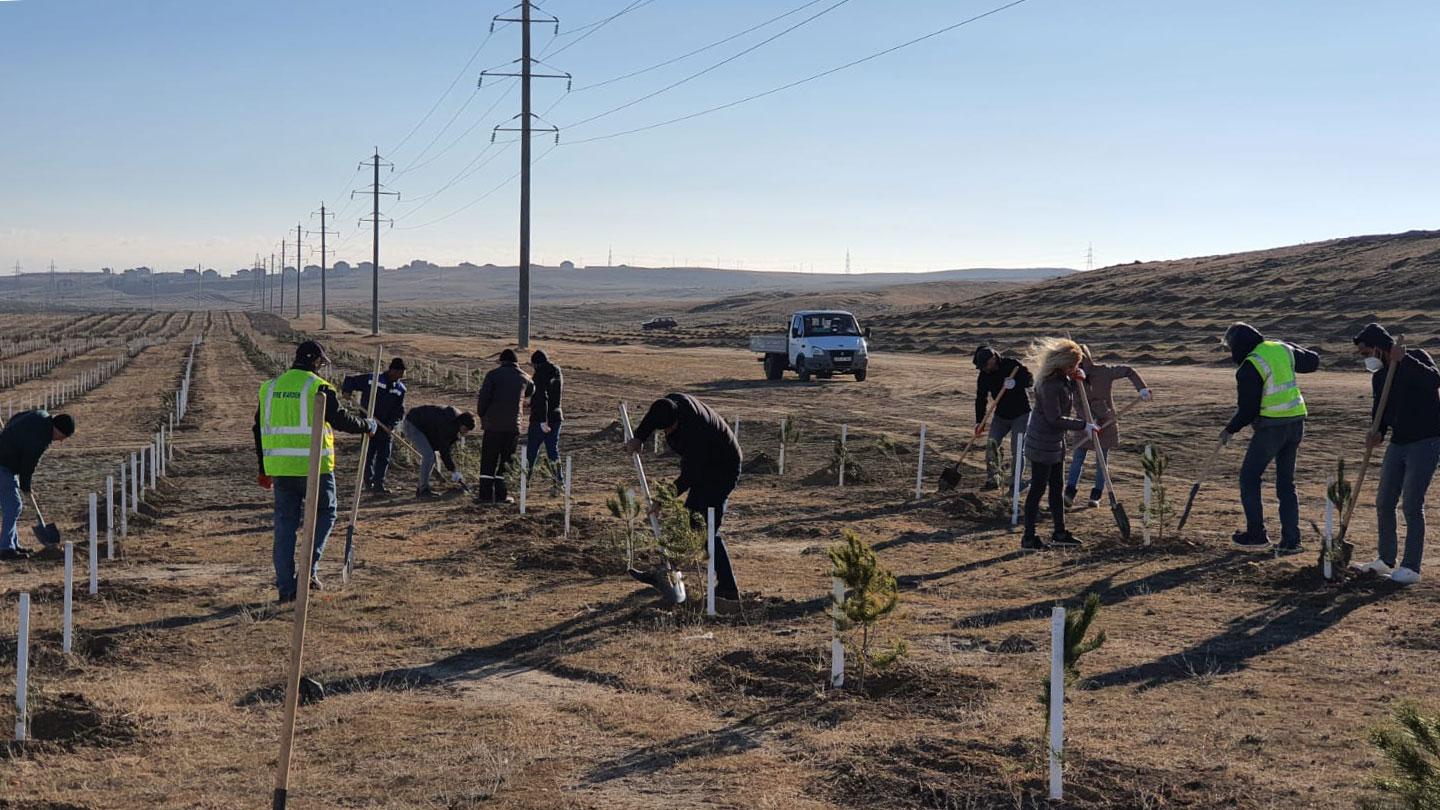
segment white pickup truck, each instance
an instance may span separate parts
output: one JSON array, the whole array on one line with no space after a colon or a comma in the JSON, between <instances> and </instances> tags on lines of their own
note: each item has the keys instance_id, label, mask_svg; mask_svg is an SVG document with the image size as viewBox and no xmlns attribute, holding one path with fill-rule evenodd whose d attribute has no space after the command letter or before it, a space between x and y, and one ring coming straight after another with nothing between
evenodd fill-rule
<instances>
[{"instance_id":1,"label":"white pickup truck","mask_svg":"<svg viewBox=\"0 0 1440 810\"><path fill-rule=\"evenodd\" d=\"M853 375L858 382L866 379L868 368L868 348L869 328L861 330L854 316L847 311L798 311L790 317L786 335L750 336L750 350L759 353L767 380L780 380L787 369L794 369L802 382L812 377L829 378L837 374Z\"/></svg>"}]
</instances>

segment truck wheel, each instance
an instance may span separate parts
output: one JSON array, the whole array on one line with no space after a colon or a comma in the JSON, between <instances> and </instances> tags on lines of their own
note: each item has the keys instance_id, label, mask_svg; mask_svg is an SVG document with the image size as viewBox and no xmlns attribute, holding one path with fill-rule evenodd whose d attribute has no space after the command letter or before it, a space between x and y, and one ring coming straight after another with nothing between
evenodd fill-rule
<instances>
[{"instance_id":1,"label":"truck wheel","mask_svg":"<svg viewBox=\"0 0 1440 810\"><path fill-rule=\"evenodd\" d=\"M863 369L855 371L854 375L856 382L862 382L866 380L867 376L867 370Z\"/></svg>"},{"instance_id":2,"label":"truck wheel","mask_svg":"<svg viewBox=\"0 0 1440 810\"><path fill-rule=\"evenodd\" d=\"M835 373L828 371L818 372L817 376L821 379L832 379Z\"/></svg>"},{"instance_id":3,"label":"truck wheel","mask_svg":"<svg viewBox=\"0 0 1440 810\"><path fill-rule=\"evenodd\" d=\"M797 357L794 365L800 381L803 382L809 382L811 378L811 372L805 367L804 357Z\"/></svg>"},{"instance_id":4,"label":"truck wheel","mask_svg":"<svg viewBox=\"0 0 1440 810\"><path fill-rule=\"evenodd\" d=\"M777 381L781 380L785 369L783 360L777 355L767 355L764 364L764 368L766 379L770 381Z\"/></svg>"}]
</instances>

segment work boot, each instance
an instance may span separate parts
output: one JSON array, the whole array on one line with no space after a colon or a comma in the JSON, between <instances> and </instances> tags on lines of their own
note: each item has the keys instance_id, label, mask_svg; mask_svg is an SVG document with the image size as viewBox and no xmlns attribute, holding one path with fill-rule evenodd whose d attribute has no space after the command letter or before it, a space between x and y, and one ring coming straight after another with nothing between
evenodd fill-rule
<instances>
[{"instance_id":1,"label":"work boot","mask_svg":"<svg viewBox=\"0 0 1440 810\"><path fill-rule=\"evenodd\" d=\"M1092 509L1099 508L1101 504L1100 498L1093 498L1087 501L1087 508Z\"/></svg>"},{"instance_id":2,"label":"work boot","mask_svg":"<svg viewBox=\"0 0 1440 810\"><path fill-rule=\"evenodd\" d=\"M1394 570L1389 579L1390 581L1400 585L1412 585L1418 583L1420 579L1420 573L1411 569L1402 567Z\"/></svg>"},{"instance_id":3,"label":"work boot","mask_svg":"<svg viewBox=\"0 0 1440 810\"><path fill-rule=\"evenodd\" d=\"M1061 548L1077 548L1082 546L1082 542L1067 530L1062 529L1053 533L1050 542L1050 547Z\"/></svg>"},{"instance_id":4,"label":"work boot","mask_svg":"<svg viewBox=\"0 0 1440 810\"><path fill-rule=\"evenodd\" d=\"M0 552L0 561L17 561L28 560L31 555L30 550L26 549L17 548L15 549L6 549Z\"/></svg>"},{"instance_id":5,"label":"work boot","mask_svg":"<svg viewBox=\"0 0 1440 810\"><path fill-rule=\"evenodd\" d=\"M1383 577L1388 578L1393 572L1393 567L1387 564L1382 559L1377 559L1369 563L1355 566L1355 570L1360 573L1373 573Z\"/></svg>"},{"instance_id":6,"label":"work boot","mask_svg":"<svg viewBox=\"0 0 1440 810\"><path fill-rule=\"evenodd\" d=\"M1245 531L1240 531L1232 534L1232 544L1237 547L1245 550L1256 551L1262 551L1267 550L1270 546L1269 536L1254 537Z\"/></svg>"},{"instance_id":7,"label":"work boot","mask_svg":"<svg viewBox=\"0 0 1440 810\"><path fill-rule=\"evenodd\" d=\"M1299 543L1291 544L1281 543L1276 547L1275 552L1276 556L1290 556L1301 553L1302 549Z\"/></svg>"},{"instance_id":8,"label":"work boot","mask_svg":"<svg viewBox=\"0 0 1440 810\"><path fill-rule=\"evenodd\" d=\"M1076 489L1066 488L1063 495L1064 504L1067 509L1073 508L1078 494Z\"/></svg>"},{"instance_id":9,"label":"work boot","mask_svg":"<svg viewBox=\"0 0 1440 810\"><path fill-rule=\"evenodd\" d=\"M394 493L382 484L372 488L372 493L378 497L389 497Z\"/></svg>"},{"instance_id":10,"label":"work boot","mask_svg":"<svg viewBox=\"0 0 1440 810\"><path fill-rule=\"evenodd\" d=\"M428 487L417 490L416 499L422 501L426 501L435 500L439 498L438 494Z\"/></svg>"},{"instance_id":11,"label":"work boot","mask_svg":"<svg viewBox=\"0 0 1440 810\"><path fill-rule=\"evenodd\" d=\"M999 479L992 478L987 480L981 488L984 491L991 491L998 490L1000 487Z\"/></svg>"}]
</instances>

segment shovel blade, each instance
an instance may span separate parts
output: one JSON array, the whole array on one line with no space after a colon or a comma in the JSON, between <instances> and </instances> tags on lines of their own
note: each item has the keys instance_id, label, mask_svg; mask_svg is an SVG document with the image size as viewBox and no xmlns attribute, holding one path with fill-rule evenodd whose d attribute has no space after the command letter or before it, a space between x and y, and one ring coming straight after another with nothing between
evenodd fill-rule
<instances>
[{"instance_id":1,"label":"shovel blade","mask_svg":"<svg viewBox=\"0 0 1440 810\"><path fill-rule=\"evenodd\" d=\"M1186 504L1176 528L1177 533L1183 529L1190 515L1197 496L1201 486L1200 482L1196 482L1192 487L1188 496Z\"/></svg>"},{"instance_id":2,"label":"shovel blade","mask_svg":"<svg viewBox=\"0 0 1440 810\"><path fill-rule=\"evenodd\" d=\"M38 522L31 527L38 542L45 546L53 546L58 545L61 541L61 536L58 527L54 523L44 524Z\"/></svg>"},{"instance_id":3,"label":"shovel blade","mask_svg":"<svg viewBox=\"0 0 1440 810\"><path fill-rule=\"evenodd\" d=\"M1124 541L1130 541L1132 533L1130 520L1122 504L1116 501L1112 505L1112 511L1121 536Z\"/></svg>"}]
</instances>

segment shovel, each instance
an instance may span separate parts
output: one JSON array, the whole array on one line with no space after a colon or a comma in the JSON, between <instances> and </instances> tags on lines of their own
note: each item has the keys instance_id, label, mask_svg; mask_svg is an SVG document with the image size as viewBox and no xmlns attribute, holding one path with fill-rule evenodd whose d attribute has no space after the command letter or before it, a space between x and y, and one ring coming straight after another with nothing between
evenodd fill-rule
<instances>
[{"instance_id":1,"label":"shovel","mask_svg":"<svg viewBox=\"0 0 1440 810\"><path fill-rule=\"evenodd\" d=\"M1185 506L1176 529L1177 535L1183 529L1190 514L1198 494L1203 484L1209 477L1215 462L1218 458L1225 445L1223 440L1217 442L1216 446L1209 457L1199 479L1193 484L1188 496Z\"/></svg>"},{"instance_id":2,"label":"shovel","mask_svg":"<svg viewBox=\"0 0 1440 810\"><path fill-rule=\"evenodd\" d=\"M30 494L32 505L37 513L37 522L32 528L37 541L44 546L57 546L61 541L61 535L56 524L46 522L33 492Z\"/></svg>"},{"instance_id":3,"label":"shovel","mask_svg":"<svg viewBox=\"0 0 1440 810\"><path fill-rule=\"evenodd\" d=\"M1341 520L1335 542L1344 544L1349 525L1363 485L1373 452L1368 442L1352 493ZM1371 421L1367 436L1377 433L1386 409L1392 385L1396 376L1398 361L1392 357L1374 416ZM1403 349L1403 335L1395 338L1394 345Z\"/></svg>"},{"instance_id":4,"label":"shovel","mask_svg":"<svg viewBox=\"0 0 1440 810\"><path fill-rule=\"evenodd\" d=\"M646 512L659 549L665 570L657 576L637 576L638 572L631 568L631 576L652 585L673 605L685 603L687 596L683 573L673 569L668 555L661 544L662 532L659 520L652 507L651 491L640 454L633 452L632 457L635 470L638 478ZM634 436L633 430L627 407L622 401L620 409L624 440L628 443Z\"/></svg>"},{"instance_id":5,"label":"shovel","mask_svg":"<svg viewBox=\"0 0 1440 810\"><path fill-rule=\"evenodd\" d=\"M973 433L957 460L941 470L941 490L951 490L957 488L960 482L963 463L972 449L978 437L978 433ZM999 393L989 402L984 418L979 426L982 432L989 423L998 406L998 402L1007 390L1002 386ZM1013 379L1020 369L1018 366L1007 376L1006 381Z\"/></svg>"},{"instance_id":6,"label":"shovel","mask_svg":"<svg viewBox=\"0 0 1440 810\"><path fill-rule=\"evenodd\" d=\"M1102 433L1112 425L1117 423L1119 418L1133 409L1144 401L1138 397L1119 409L1108 419L1099 426ZM1087 447L1093 439L1089 436L1087 436L1076 445L1075 449Z\"/></svg>"},{"instance_id":7,"label":"shovel","mask_svg":"<svg viewBox=\"0 0 1440 810\"><path fill-rule=\"evenodd\" d=\"M1123 540L1128 542L1131 537L1131 526L1129 518L1115 493L1115 483L1110 474L1105 454L1102 448L1099 432L1089 434L1096 446L1095 453L1098 468L1105 481L1112 512ZM1091 409L1088 403L1088 393L1083 380L1076 380L1080 400L1087 424L1093 424Z\"/></svg>"}]
</instances>

